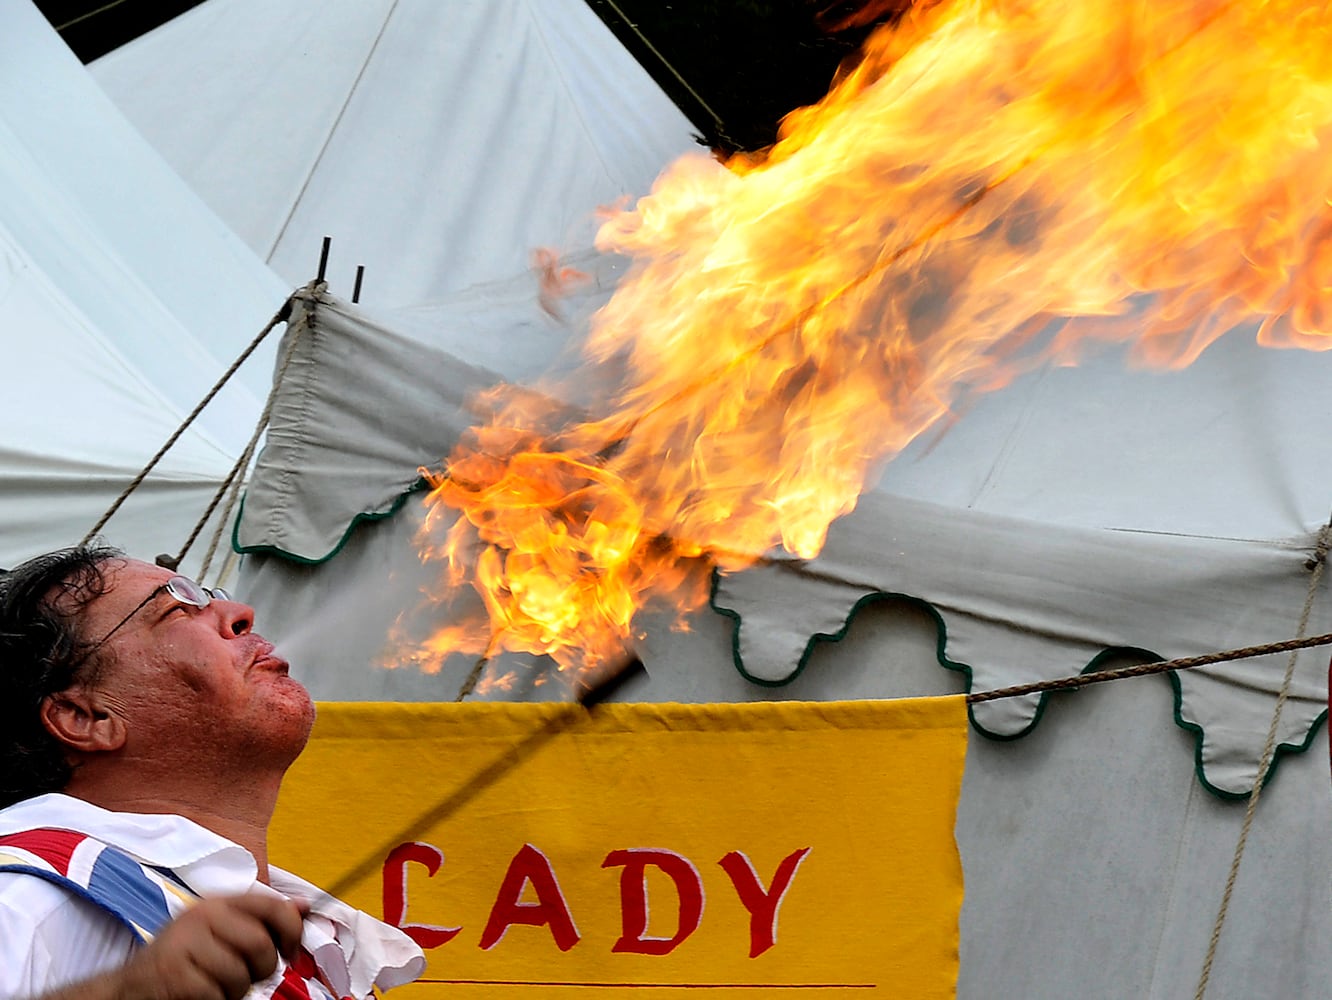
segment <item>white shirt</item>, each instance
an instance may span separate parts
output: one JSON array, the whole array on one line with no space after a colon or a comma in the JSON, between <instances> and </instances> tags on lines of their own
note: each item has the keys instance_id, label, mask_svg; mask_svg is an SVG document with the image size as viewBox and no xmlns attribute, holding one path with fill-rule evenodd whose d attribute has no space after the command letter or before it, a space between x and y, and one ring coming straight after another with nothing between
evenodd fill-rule
<instances>
[{"instance_id":1,"label":"white shirt","mask_svg":"<svg viewBox=\"0 0 1332 1000\"><path fill-rule=\"evenodd\" d=\"M302 943L339 995L368 996L373 985L385 990L418 978L426 965L420 948L403 932L345 904L287 872L270 866L271 888L257 881L257 864L248 851L189 820L176 815L115 813L63 794L54 793L30 799L0 811L0 836L41 827L75 830L115 847L144 863L171 869L201 897L269 891L312 904L303 928ZM21 873L0 871L0 1000L35 996L123 966L139 945L130 931L102 909L41 878ZM284 965L273 976L253 988L247 997L266 998L278 985Z\"/></svg>"}]
</instances>

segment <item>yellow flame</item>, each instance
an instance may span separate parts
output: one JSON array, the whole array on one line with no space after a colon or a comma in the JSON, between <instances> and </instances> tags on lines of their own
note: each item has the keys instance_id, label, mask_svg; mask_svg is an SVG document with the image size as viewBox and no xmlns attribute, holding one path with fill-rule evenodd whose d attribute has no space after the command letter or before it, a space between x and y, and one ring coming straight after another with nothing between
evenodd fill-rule
<instances>
[{"instance_id":1,"label":"yellow flame","mask_svg":"<svg viewBox=\"0 0 1332 1000\"><path fill-rule=\"evenodd\" d=\"M1089 341L1125 342L1131 361L1157 366L1185 366L1218 336L1242 322L1258 321L1261 343L1323 349L1332 344L1327 290L1332 282L1332 158L1325 150L1332 122L1332 18L1324 4L1280 2L1125 2L1121 0L970 0L918 8L870 38L860 61L819 105L791 114L775 147L720 168L703 155L677 160L634 208L611 215L598 234L600 248L633 256L635 265L593 322L586 349L592 363L616 359L629 373L601 418L568 424L524 395L495 394L492 421L471 431L433 481L429 502L461 512L441 549L453 586L473 585L482 595L488 622L451 628L432 648L549 653L563 664L594 664L619 654L638 608L661 596L688 607L703 599L706 567L742 568L778 545L803 558L817 554L832 520L850 511L876 468L946 414L963 393L997 389L1034 363L1073 361Z\"/></svg>"}]
</instances>

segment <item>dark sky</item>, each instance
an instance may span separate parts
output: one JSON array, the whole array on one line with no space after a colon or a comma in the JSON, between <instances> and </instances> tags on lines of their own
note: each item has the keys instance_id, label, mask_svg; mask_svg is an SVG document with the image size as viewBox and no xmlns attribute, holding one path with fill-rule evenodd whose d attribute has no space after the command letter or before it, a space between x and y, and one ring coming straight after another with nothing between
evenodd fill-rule
<instances>
[{"instance_id":1,"label":"dark sky","mask_svg":"<svg viewBox=\"0 0 1332 1000\"><path fill-rule=\"evenodd\" d=\"M586 0L710 142L731 149L757 149L775 140L777 122L790 110L816 101L826 93L838 65L858 48L869 28L855 28L834 32L821 28L818 15L827 3L806 0ZM682 84L667 64L689 85Z\"/></svg>"},{"instance_id":2,"label":"dark sky","mask_svg":"<svg viewBox=\"0 0 1332 1000\"><path fill-rule=\"evenodd\" d=\"M825 92L840 61L854 51L866 33L864 28L832 33L819 27L817 15L827 0L586 0L682 109L707 143L730 150L758 148L772 143L779 118L796 107L816 101ZM79 57L86 63L202 2L190 0L37 0L38 7Z\"/></svg>"},{"instance_id":3,"label":"dark sky","mask_svg":"<svg viewBox=\"0 0 1332 1000\"><path fill-rule=\"evenodd\" d=\"M84 0L36 0L36 5L79 58L86 63L199 4L201 0Z\"/></svg>"}]
</instances>

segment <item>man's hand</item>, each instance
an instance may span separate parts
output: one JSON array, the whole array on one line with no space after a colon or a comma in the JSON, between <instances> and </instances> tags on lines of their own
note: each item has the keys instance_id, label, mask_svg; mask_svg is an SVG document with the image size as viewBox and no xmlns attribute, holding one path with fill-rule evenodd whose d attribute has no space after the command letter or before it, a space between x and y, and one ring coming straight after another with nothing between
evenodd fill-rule
<instances>
[{"instance_id":1,"label":"man's hand","mask_svg":"<svg viewBox=\"0 0 1332 1000\"><path fill-rule=\"evenodd\" d=\"M67 997L94 1000L241 1000L253 983L266 979L276 970L279 955L290 957L295 954L301 937L302 913L295 903L269 895L250 894L201 900L166 927L122 969L48 996L43 1000L63 1000Z\"/></svg>"}]
</instances>

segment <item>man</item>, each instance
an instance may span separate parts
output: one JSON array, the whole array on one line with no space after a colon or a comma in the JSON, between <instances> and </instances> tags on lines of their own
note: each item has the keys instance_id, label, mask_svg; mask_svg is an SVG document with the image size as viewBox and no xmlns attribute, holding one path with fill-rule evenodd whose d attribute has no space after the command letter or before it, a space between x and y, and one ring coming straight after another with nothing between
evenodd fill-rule
<instances>
[{"instance_id":1,"label":"man","mask_svg":"<svg viewBox=\"0 0 1332 1000\"><path fill-rule=\"evenodd\" d=\"M415 979L425 967L422 953L407 936L268 864L267 830L284 773L306 744L314 717L312 700L268 642L253 631L253 609L160 567L126 558L114 548L75 548L41 556L0 577L0 998L182 1000L252 997L358 998Z\"/></svg>"}]
</instances>

